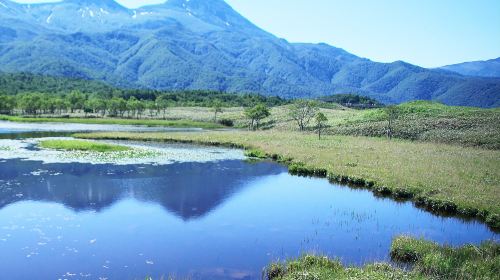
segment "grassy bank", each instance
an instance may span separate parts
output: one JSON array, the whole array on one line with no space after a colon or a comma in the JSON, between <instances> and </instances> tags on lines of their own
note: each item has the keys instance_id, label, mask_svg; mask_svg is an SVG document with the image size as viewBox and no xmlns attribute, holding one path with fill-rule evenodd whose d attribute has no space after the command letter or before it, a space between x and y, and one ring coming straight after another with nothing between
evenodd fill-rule
<instances>
[{"instance_id":1,"label":"grassy bank","mask_svg":"<svg viewBox=\"0 0 500 280\"><path fill-rule=\"evenodd\" d=\"M131 148L124 146L104 143L100 143L91 141L75 140L44 140L39 143L39 146L46 149L51 149L71 151L83 151L106 152L116 152L127 151L131 150Z\"/></svg>"},{"instance_id":2,"label":"grassy bank","mask_svg":"<svg viewBox=\"0 0 500 280\"><path fill-rule=\"evenodd\" d=\"M493 242L484 242L480 246L468 245L456 248L449 246L441 246L433 242L402 236L393 240L391 248L391 258L395 261L412 265L414 272L427 276L433 279L498 279L500 272L500 244Z\"/></svg>"},{"instance_id":3,"label":"grassy bank","mask_svg":"<svg viewBox=\"0 0 500 280\"><path fill-rule=\"evenodd\" d=\"M81 134L76 137L95 139L122 139L181 142L231 146L257 150L272 158L286 162L290 167L291 173L328 177L331 181L344 183L371 189L377 194L412 200L418 205L431 211L448 214L457 214L481 219L497 230L500 226L500 151L495 151L440 144L413 142L401 140L390 141L383 138L353 137L347 136L326 136L320 141L315 135L292 132L267 131L261 132L232 131L214 131L202 133L101 133Z\"/></svg>"},{"instance_id":4,"label":"grassy bank","mask_svg":"<svg viewBox=\"0 0 500 280\"><path fill-rule=\"evenodd\" d=\"M42 117L38 118L30 117L22 117L14 116L0 115L0 120L16 122L44 123L48 122L69 123L92 124L126 125L133 125L156 126L164 127L185 128L201 128L210 129L223 128L223 126L215 123L186 120L165 120L143 119L135 119L101 118L72 118Z\"/></svg>"},{"instance_id":5,"label":"grassy bank","mask_svg":"<svg viewBox=\"0 0 500 280\"><path fill-rule=\"evenodd\" d=\"M344 267L339 261L317 256L304 256L296 260L291 260L284 263L278 262L271 264L266 270L267 279L389 279L491 279L497 279L500 272L500 244L488 242L478 246L468 245L457 248L442 246L428 241L406 237L398 237L393 241L391 249L391 256L394 261L401 262L411 265L412 269L408 271L395 268L387 264L372 264L361 268L355 267Z\"/></svg>"}]
</instances>

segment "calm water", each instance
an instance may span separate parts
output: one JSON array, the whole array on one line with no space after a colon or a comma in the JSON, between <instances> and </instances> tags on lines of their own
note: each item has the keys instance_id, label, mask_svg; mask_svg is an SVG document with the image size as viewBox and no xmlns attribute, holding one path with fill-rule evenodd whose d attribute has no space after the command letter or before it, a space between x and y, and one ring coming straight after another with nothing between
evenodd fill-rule
<instances>
[{"instance_id":1,"label":"calm water","mask_svg":"<svg viewBox=\"0 0 500 280\"><path fill-rule=\"evenodd\" d=\"M227 160L203 163L185 162L166 165L96 165L79 163L63 164L12 159L0 161L0 272L12 279L144 279L146 275L158 278L163 275L208 279L252 279L260 277L262 268L272 260L296 257L305 251L340 257L345 264L360 264L372 261L388 260L388 253L391 240L395 235L410 234L454 245L500 238L482 224L435 216L415 208L411 204L376 198L369 192L330 184L325 180L291 176L283 166L269 162L251 163L239 160Z\"/></svg>"},{"instance_id":2,"label":"calm water","mask_svg":"<svg viewBox=\"0 0 500 280\"><path fill-rule=\"evenodd\" d=\"M158 132L193 131L201 131L204 129L196 128L183 128L153 127L134 125L119 125L97 124L58 123L19 123L7 121L0 121L0 139L8 139L18 137L45 137L67 135L77 132L109 131L122 131L145 132Z\"/></svg>"}]
</instances>

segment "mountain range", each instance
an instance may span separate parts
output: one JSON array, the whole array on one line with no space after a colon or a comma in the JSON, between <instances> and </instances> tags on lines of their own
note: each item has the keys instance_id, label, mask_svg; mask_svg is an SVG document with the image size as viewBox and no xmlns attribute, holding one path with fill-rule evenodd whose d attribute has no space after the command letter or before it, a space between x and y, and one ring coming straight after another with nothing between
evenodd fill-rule
<instances>
[{"instance_id":1,"label":"mountain range","mask_svg":"<svg viewBox=\"0 0 500 280\"><path fill-rule=\"evenodd\" d=\"M447 104L486 107L500 107L500 78L470 77L442 69L427 69L399 61L391 63L380 63L356 56L342 49L325 44L290 43L259 28L239 14L222 0L169 0L163 4L147 6L136 9L128 9L111 0L65 0L55 3L33 4L20 4L7 0L0 0L0 72L24 72L104 81L116 86L173 90L180 89L205 89L232 92L253 92L290 98L302 98L315 97L337 93L355 93L375 98L385 103L398 103L418 99L439 101Z\"/></svg>"},{"instance_id":2,"label":"mountain range","mask_svg":"<svg viewBox=\"0 0 500 280\"><path fill-rule=\"evenodd\" d=\"M493 77L500 78L500 56L499 58L483 61L478 61L468 62L441 67L440 69L442 69L454 72L467 76L488 77Z\"/></svg>"}]
</instances>

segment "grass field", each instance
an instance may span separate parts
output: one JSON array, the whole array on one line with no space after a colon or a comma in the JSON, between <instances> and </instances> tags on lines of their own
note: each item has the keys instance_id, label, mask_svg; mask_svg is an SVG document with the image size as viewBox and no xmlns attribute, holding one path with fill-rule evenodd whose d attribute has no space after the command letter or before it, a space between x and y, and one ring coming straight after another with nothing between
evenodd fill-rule
<instances>
[{"instance_id":1,"label":"grass field","mask_svg":"<svg viewBox=\"0 0 500 280\"><path fill-rule=\"evenodd\" d=\"M433 102L417 101L398 105L399 117L395 120L394 137L405 139L441 143L445 143L500 150L500 109L484 109L469 107L448 106ZM331 124L329 132L333 134L338 134L358 136L372 136L381 137L385 136L387 123L384 109L360 110L336 124Z\"/></svg>"},{"instance_id":2,"label":"grass field","mask_svg":"<svg viewBox=\"0 0 500 280\"><path fill-rule=\"evenodd\" d=\"M391 255L394 261L410 264L411 270L404 270L385 264L372 264L361 268L357 267L344 267L339 261L317 256L304 256L296 260L290 260L286 262L277 262L270 264L266 270L266 276L270 279L280 279L285 280L290 279L461 279L465 280L488 279L497 279L500 271L500 245L492 242L486 242L479 246L468 245L457 248L441 246L431 242L402 236L392 240Z\"/></svg>"},{"instance_id":3,"label":"grass field","mask_svg":"<svg viewBox=\"0 0 500 280\"><path fill-rule=\"evenodd\" d=\"M51 149L71 151L83 151L106 152L114 152L127 151L131 150L131 148L124 146L112 144L103 143L99 143L91 141L77 140L44 140L39 143L40 147L47 149Z\"/></svg>"},{"instance_id":4,"label":"grass field","mask_svg":"<svg viewBox=\"0 0 500 280\"><path fill-rule=\"evenodd\" d=\"M332 181L352 184L370 188L377 193L404 199L411 199L418 204L435 212L444 212L480 218L495 228L500 228L500 151L461 147L452 145L414 142L403 140L390 141L384 138L355 137L347 136L325 136L322 140L318 140L316 135L296 132L264 131L255 132L243 131L211 131L198 133L95 133L75 135L78 137L92 139L121 139L188 142L242 147L259 150L272 157L282 160L292 159L288 163L292 172L309 175L328 176Z\"/></svg>"},{"instance_id":5,"label":"grass field","mask_svg":"<svg viewBox=\"0 0 500 280\"><path fill-rule=\"evenodd\" d=\"M0 115L0 120L18 122L41 123L51 122L68 123L97 124L124 125L138 125L151 126L174 127L187 128L192 127L210 129L223 128L223 126L212 122L207 122L188 120L168 120L146 119L125 119L103 118L69 118L47 117L34 118L32 117L24 117Z\"/></svg>"}]
</instances>

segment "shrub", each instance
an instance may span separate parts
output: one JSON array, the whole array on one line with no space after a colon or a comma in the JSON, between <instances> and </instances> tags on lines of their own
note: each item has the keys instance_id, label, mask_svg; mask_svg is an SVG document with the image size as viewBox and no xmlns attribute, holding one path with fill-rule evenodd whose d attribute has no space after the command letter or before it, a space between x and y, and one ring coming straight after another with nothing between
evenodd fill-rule
<instances>
[{"instance_id":1,"label":"shrub","mask_svg":"<svg viewBox=\"0 0 500 280\"><path fill-rule=\"evenodd\" d=\"M230 119L221 119L219 120L219 124L220 124L227 127L233 127L234 125L234 121Z\"/></svg>"}]
</instances>

